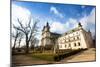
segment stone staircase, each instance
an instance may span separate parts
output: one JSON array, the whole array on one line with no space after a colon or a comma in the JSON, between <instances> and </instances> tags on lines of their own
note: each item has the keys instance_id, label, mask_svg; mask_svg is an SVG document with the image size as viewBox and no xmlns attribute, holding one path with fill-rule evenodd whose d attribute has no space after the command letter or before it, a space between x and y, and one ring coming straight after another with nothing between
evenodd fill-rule
<instances>
[{"instance_id":1,"label":"stone staircase","mask_svg":"<svg viewBox=\"0 0 100 67\"><path fill-rule=\"evenodd\" d=\"M96 59L96 49L94 48L90 48L86 50L74 55L64 59L59 62L63 63L72 62L77 62L90 61L95 61Z\"/></svg>"}]
</instances>

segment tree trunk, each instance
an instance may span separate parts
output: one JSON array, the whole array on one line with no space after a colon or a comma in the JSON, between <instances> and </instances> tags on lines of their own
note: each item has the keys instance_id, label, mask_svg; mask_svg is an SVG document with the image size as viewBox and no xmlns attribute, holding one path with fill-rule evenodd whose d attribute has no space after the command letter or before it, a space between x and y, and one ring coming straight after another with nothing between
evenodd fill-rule
<instances>
[{"instance_id":1,"label":"tree trunk","mask_svg":"<svg viewBox=\"0 0 100 67\"><path fill-rule=\"evenodd\" d=\"M17 38L15 38L13 49L14 50L15 50L16 42Z\"/></svg>"},{"instance_id":2,"label":"tree trunk","mask_svg":"<svg viewBox=\"0 0 100 67\"><path fill-rule=\"evenodd\" d=\"M29 43L27 41L26 46L26 53L29 53Z\"/></svg>"},{"instance_id":3,"label":"tree trunk","mask_svg":"<svg viewBox=\"0 0 100 67\"><path fill-rule=\"evenodd\" d=\"M28 36L26 34L26 53L29 53L29 45Z\"/></svg>"},{"instance_id":4,"label":"tree trunk","mask_svg":"<svg viewBox=\"0 0 100 67\"><path fill-rule=\"evenodd\" d=\"M19 46L18 46L20 49L20 43L19 41Z\"/></svg>"},{"instance_id":5,"label":"tree trunk","mask_svg":"<svg viewBox=\"0 0 100 67\"><path fill-rule=\"evenodd\" d=\"M20 49L21 38L19 40L19 46L18 46Z\"/></svg>"}]
</instances>

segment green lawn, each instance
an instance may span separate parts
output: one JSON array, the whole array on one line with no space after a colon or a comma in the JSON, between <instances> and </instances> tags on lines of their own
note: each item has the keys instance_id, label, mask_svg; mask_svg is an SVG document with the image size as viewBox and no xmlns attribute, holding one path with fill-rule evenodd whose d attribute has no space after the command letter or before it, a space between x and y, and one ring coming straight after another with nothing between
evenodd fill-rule
<instances>
[{"instance_id":1,"label":"green lawn","mask_svg":"<svg viewBox=\"0 0 100 67\"><path fill-rule=\"evenodd\" d=\"M32 54L32 57L35 58L36 58L49 61L54 61L54 56L55 58L56 54L51 53L53 54L41 53L35 53L37 54Z\"/></svg>"}]
</instances>

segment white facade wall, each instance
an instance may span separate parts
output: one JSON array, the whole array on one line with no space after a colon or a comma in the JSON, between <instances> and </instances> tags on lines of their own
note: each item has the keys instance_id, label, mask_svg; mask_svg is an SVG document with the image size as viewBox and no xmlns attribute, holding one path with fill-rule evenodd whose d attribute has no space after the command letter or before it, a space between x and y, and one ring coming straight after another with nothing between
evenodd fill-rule
<instances>
[{"instance_id":1,"label":"white facade wall","mask_svg":"<svg viewBox=\"0 0 100 67\"><path fill-rule=\"evenodd\" d=\"M80 32L81 44L82 42L81 47L83 48L87 48L87 45L85 35L85 31L81 30L80 31Z\"/></svg>"},{"instance_id":2,"label":"white facade wall","mask_svg":"<svg viewBox=\"0 0 100 67\"><path fill-rule=\"evenodd\" d=\"M92 41L91 35L88 35L90 34L82 29L79 30L74 32L64 35L63 36L58 38L58 41L59 49L75 49L84 48L82 49L87 48L91 47ZM70 40L70 41L69 42L69 40Z\"/></svg>"}]
</instances>

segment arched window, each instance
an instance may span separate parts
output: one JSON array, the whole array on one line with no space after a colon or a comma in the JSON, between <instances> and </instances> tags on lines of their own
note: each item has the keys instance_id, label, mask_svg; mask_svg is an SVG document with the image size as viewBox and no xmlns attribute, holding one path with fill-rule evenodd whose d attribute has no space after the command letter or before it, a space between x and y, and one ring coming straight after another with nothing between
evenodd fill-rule
<instances>
[{"instance_id":1,"label":"arched window","mask_svg":"<svg viewBox=\"0 0 100 67\"><path fill-rule=\"evenodd\" d=\"M80 42L78 42L78 46L80 46Z\"/></svg>"}]
</instances>

